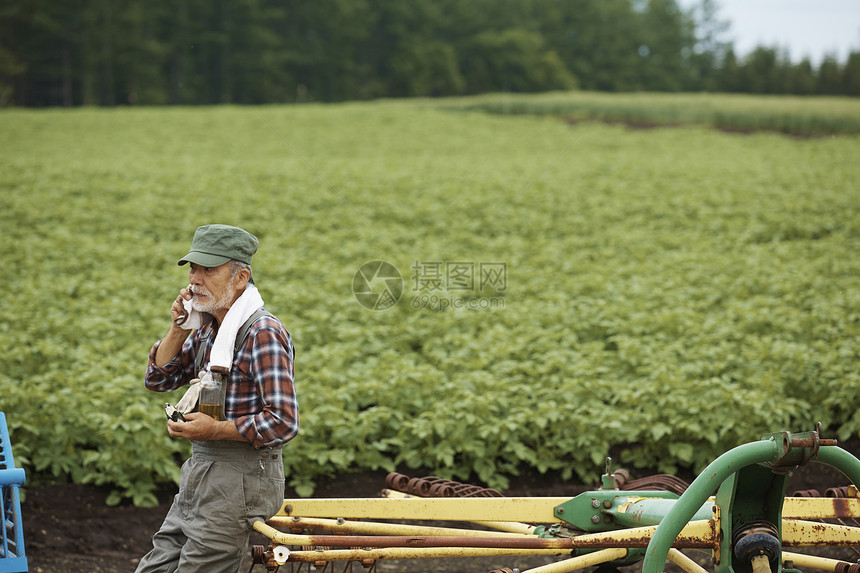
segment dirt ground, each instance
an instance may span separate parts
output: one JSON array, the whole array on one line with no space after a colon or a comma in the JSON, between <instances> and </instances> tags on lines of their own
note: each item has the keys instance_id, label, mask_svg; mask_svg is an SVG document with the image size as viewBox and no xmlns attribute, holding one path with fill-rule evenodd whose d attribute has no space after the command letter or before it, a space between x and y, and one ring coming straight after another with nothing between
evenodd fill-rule
<instances>
[{"instance_id":1,"label":"dirt ground","mask_svg":"<svg viewBox=\"0 0 860 573\"><path fill-rule=\"evenodd\" d=\"M109 507L104 503L109 490L71 484L52 483L23 489L22 511L24 520L25 545L31 573L133 573L139 558L151 548L151 537L164 518L175 490L168 488L161 492L159 506L152 508L139 508L128 505ZM399 561L379 562L377 571L389 573L434 572L440 573L469 572L484 573L498 567L529 568L550 562L555 558L538 557L519 561L514 558ZM347 475L320 485L314 497L376 497L385 486L385 472ZM563 482L556 477L533 474L518 478L504 494L508 496L575 496L583 491L596 488L596 484L583 485ZM789 479L788 495L800 490L816 489L823 493L825 489L849 484L848 480L840 473L825 465L812 463L795 471ZM832 556L856 561L860 554L841 549L842 554ZM265 538L254 533L252 543L264 544ZM844 447L856 455L858 443ZM324 571L344 571L342 563L336 568L330 567ZM250 557L241 571L251 571ZM265 568L257 565L252 571L263 573ZM640 571L639 564L625 569ZM365 571L356 564L352 571ZM282 573L290 571L289 567L281 567ZM316 571L305 566L301 571ZM288 490L285 497L295 497Z\"/></svg>"}]
</instances>

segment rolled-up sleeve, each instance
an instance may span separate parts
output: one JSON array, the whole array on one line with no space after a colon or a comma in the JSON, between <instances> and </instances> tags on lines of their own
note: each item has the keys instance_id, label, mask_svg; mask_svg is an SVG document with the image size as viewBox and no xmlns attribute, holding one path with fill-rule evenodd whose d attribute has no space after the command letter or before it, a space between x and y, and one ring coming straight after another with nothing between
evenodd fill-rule
<instances>
[{"instance_id":1,"label":"rolled-up sleeve","mask_svg":"<svg viewBox=\"0 0 860 573\"><path fill-rule=\"evenodd\" d=\"M170 391L189 383L195 376L194 367L196 352L200 335L198 330L193 335L186 339L179 353L166 364L160 367L155 364L155 357L162 340L157 341L151 348L144 380L145 387L150 390L159 392Z\"/></svg>"}]
</instances>

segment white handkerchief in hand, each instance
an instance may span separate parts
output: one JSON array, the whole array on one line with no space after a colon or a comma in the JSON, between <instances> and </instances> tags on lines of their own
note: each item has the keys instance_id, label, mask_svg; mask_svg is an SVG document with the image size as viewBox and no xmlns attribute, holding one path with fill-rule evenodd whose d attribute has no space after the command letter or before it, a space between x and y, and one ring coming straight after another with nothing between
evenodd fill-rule
<instances>
[{"instance_id":1,"label":"white handkerchief in hand","mask_svg":"<svg viewBox=\"0 0 860 573\"><path fill-rule=\"evenodd\" d=\"M176 405L175 409L184 414L187 414L191 412L196 408L200 392L200 379L193 379L190 386L178 403Z\"/></svg>"},{"instance_id":2,"label":"white handkerchief in hand","mask_svg":"<svg viewBox=\"0 0 860 573\"><path fill-rule=\"evenodd\" d=\"M192 300L183 300L183 305L187 316L183 319L179 319L176 323L179 327L187 330L198 329L203 325L203 314L200 312L192 308Z\"/></svg>"}]
</instances>

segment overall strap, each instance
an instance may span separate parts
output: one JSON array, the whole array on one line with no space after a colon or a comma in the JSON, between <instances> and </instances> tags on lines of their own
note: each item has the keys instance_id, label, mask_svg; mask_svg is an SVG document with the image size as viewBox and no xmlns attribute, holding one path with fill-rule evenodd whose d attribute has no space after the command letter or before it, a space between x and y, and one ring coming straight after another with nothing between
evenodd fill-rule
<instances>
[{"instance_id":1,"label":"overall strap","mask_svg":"<svg viewBox=\"0 0 860 573\"><path fill-rule=\"evenodd\" d=\"M250 316L243 324L238 331L234 345L234 356L244 344L249 334L250 329L254 321L259 317L270 314L261 307ZM229 379L224 379L221 385L220 392L220 404L222 415L222 419L226 419L226 396Z\"/></svg>"},{"instance_id":2,"label":"overall strap","mask_svg":"<svg viewBox=\"0 0 860 573\"><path fill-rule=\"evenodd\" d=\"M250 316L243 324L238 331L234 347L234 355L243 346L249 334L252 324L259 318L263 316L271 316L271 314L262 307L261 307Z\"/></svg>"},{"instance_id":3,"label":"overall strap","mask_svg":"<svg viewBox=\"0 0 860 573\"><path fill-rule=\"evenodd\" d=\"M197 377L200 372L204 370L205 364L205 353L212 330L210 329L206 336L201 340L195 359L195 363L194 376Z\"/></svg>"}]
</instances>

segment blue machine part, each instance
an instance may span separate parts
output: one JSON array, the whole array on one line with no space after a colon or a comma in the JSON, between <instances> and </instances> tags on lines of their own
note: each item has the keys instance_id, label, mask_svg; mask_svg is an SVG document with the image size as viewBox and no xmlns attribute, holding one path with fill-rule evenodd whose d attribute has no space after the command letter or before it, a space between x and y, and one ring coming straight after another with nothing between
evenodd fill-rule
<instances>
[{"instance_id":1,"label":"blue machine part","mask_svg":"<svg viewBox=\"0 0 860 573\"><path fill-rule=\"evenodd\" d=\"M15 467L10 438L4 413L0 411L0 515L3 525L0 529L0 573L19 573L28 571L28 565L24 546L22 518L19 493L19 488L25 481L25 473L23 469Z\"/></svg>"}]
</instances>

